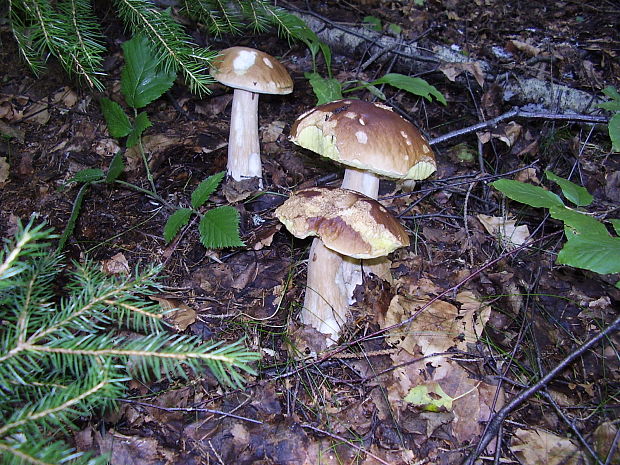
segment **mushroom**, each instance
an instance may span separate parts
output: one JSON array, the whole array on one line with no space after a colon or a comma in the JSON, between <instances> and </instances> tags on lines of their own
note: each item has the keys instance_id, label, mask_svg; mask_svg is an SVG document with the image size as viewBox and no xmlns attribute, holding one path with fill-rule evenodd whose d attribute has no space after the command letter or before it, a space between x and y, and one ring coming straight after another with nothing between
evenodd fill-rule
<instances>
[{"instance_id":1,"label":"mushroom","mask_svg":"<svg viewBox=\"0 0 620 465\"><path fill-rule=\"evenodd\" d=\"M227 169L227 174L236 181L253 178L257 178L259 182L259 188L262 188L262 170L258 129L258 101L260 93L269 94L287 94L293 91L293 82L285 67L273 57L261 51L245 47L232 47L221 51L219 56L214 60L210 73L217 81L230 87L234 88L229 137Z\"/></svg>"},{"instance_id":2,"label":"mushroom","mask_svg":"<svg viewBox=\"0 0 620 465\"><path fill-rule=\"evenodd\" d=\"M342 261L365 259L373 259L385 256L400 247L409 246L409 238L404 228L379 202L355 191L339 188L315 187L297 191L275 211L276 216L294 236L301 238L317 236L311 247L308 265L306 290L303 307L300 314L301 323L307 324L330 337L332 345L337 341L340 329L346 320L349 306L347 286L340 275Z\"/></svg>"},{"instance_id":3,"label":"mushroom","mask_svg":"<svg viewBox=\"0 0 620 465\"><path fill-rule=\"evenodd\" d=\"M344 99L321 105L299 116L291 128L290 138L294 143L347 166L341 187L358 191L376 199L378 195L379 183L379 176L403 180L419 180L427 178L437 169L433 152L424 138L416 128L386 105L350 99Z\"/></svg>"}]
</instances>

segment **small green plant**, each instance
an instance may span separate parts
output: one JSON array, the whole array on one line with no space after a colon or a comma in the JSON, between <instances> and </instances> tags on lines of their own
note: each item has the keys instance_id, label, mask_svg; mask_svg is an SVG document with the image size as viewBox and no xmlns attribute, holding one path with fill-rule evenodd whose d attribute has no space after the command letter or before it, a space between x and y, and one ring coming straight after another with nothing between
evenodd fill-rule
<instances>
[{"instance_id":1,"label":"small green plant","mask_svg":"<svg viewBox=\"0 0 620 465\"><path fill-rule=\"evenodd\" d=\"M608 86L603 90L603 94L610 98L610 100L598 105L601 108L614 112L614 114L609 121L608 126L608 130L612 145L612 150L620 153L620 94L613 86Z\"/></svg>"},{"instance_id":2,"label":"small green plant","mask_svg":"<svg viewBox=\"0 0 620 465\"><path fill-rule=\"evenodd\" d=\"M582 209L592 203L593 197L585 188L559 176L550 171L546 171L547 178L559 186L565 199L576 207L567 207L560 196L541 187L517 181L503 179L495 181L490 184L512 200L534 207L548 208L551 217L563 222L567 241L558 254L557 263L571 266L596 272L602 274L620 273L620 236L620 220L612 219L608 220L616 235L612 237L605 224ZM615 286L620 288L620 280Z\"/></svg>"},{"instance_id":3,"label":"small green plant","mask_svg":"<svg viewBox=\"0 0 620 465\"><path fill-rule=\"evenodd\" d=\"M186 377L189 370L198 373L208 367L224 386L239 387L244 383L243 373L254 374L251 364L261 355L247 350L241 342L226 344L168 332L161 308L147 297L161 290L155 279L156 267L140 273L136 270L134 277L115 278L104 275L91 263L74 263L65 270L61 256L48 250L54 237L44 225L35 226L32 220L24 227L20 227L12 241L6 241L0 255L0 462L7 465L19 464L54 465L63 463L90 464L106 463L106 458L77 453L65 440L70 431L77 429L76 421L113 406L125 393L127 380L134 377L146 380L168 376Z\"/></svg>"},{"instance_id":4,"label":"small green plant","mask_svg":"<svg viewBox=\"0 0 620 465\"><path fill-rule=\"evenodd\" d=\"M208 248L216 248L244 246L239 236L239 213L231 206L220 206L204 213L199 210L209 199L223 178L224 172L213 175L202 182L191 195L191 208L179 208L169 204L157 194L155 183L149 168L147 157L142 144L142 133L152 125L146 111L138 111L162 96L173 84L176 74L162 68L160 59L156 56L148 41L142 36L137 36L122 44L125 58L125 64L121 73L121 91L127 104L133 111L133 115L127 115L120 104L105 97L101 99L101 108L110 133L115 138L126 138L126 147L137 146L142 158L151 189L145 189L119 179L124 169L123 155L121 151L114 156L107 172L100 169L86 169L77 173L70 181L82 184L73 206L73 211L59 242L59 251L63 248L73 230L80 211L83 199L90 185L98 183L118 183L124 186L141 192L159 202L174 213L168 218L164 231L165 240L169 242L188 221L192 213L202 217L198 227L202 244Z\"/></svg>"}]
</instances>

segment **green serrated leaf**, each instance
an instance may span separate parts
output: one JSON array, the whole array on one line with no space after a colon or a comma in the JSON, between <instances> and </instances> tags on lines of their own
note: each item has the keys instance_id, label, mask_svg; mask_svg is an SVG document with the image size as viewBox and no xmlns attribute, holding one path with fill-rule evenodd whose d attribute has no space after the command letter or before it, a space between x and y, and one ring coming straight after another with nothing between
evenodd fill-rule
<instances>
[{"instance_id":1,"label":"green serrated leaf","mask_svg":"<svg viewBox=\"0 0 620 465\"><path fill-rule=\"evenodd\" d=\"M616 152L620 152L620 113L616 113L610 120L608 124L608 130L609 134L612 144L612 150Z\"/></svg>"},{"instance_id":2,"label":"green serrated leaf","mask_svg":"<svg viewBox=\"0 0 620 465\"><path fill-rule=\"evenodd\" d=\"M78 172L72 177L70 181L84 183L88 183L100 181L105 179L105 174L102 169L93 168L85 169Z\"/></svg>"},{"instance_id":3,"label":"green serrated leaf","mask_svg":"<svg viewBox=\"0 0 620 465\"><path fill-rule=\"evenodd\" d=\"M364 26L368 27L368 28L377 32L380 32L382 28L381 20L378 18L374 16L365 16L362 21L363 21Z\"/></svg>"},{"instance_id":4,"label":"green serrated leaf","mask_svg":"<svg viewBox=\"0 0 620 465\"><path fill-rule=\"evenodd\" d=\"M319 105L343 98L341 85L339 81L333 78L324 78L317 73L310 73L306 72L305 75L312 87L313 91L317 98L317 105Z\"/></svg>"},{"instance_id":5,"label":"green serrated leaf","mask_svg":"<svg viewBox=\"0 0 620 465\"><path fill-rule=\"evenodd\" d=\"M202 218L199 225L199 231L202 244L209 249L243 246L244 245L239 236L239 212L231 206L221 206L206 212Z\"/></svg>"},{"instance_id":6,"label":"green serrated leaf","mask_svg":"<svg viewBox=\"0 0 620 465\"><path fill-rule=\"evenodd\" d=\"M616 234L620 235L620 219L610 219L609 221L611 222L612 226L613 227Z\"/></svg>"},{"instance_id":7,"label":"green serrated leaf","mask_svg":"<svg viewBox=\"0 0 620 465\"><path fill-rule=\"evenodd\" d=\"M562 206L550 207L550 215L554 218L563 221L565 225L572 229L577 234L582 234L591 237L597 236L608 237L610 236L604 224L592 217L583 213Z\"/></svg>"},{"instance_id":8,"label":"green serrated leaf","mask_svg":"<svg viewBox=\"0 0 620 465\"><path fill-rule=\"evenodd\" d=\"M137 145L144 131L153 125L148 116L146 112L140 112L136 117L133 128L127 139L126 143L127 149Z\"/></svg>"},{"instance_id":9,"label":"green serrated leaf","mask_svg":"<svg viewBox=\"0 0 620 465\"><path fill-rule=\"evenodd\" d=\"M447 102L443 94L425 80L421 78L416 78L397 73L389 73L369 84L374 85L387 84L410 93L424 97L430 102L434 96L442 104L447 105Z\"/></svg>"},{"instance_id":10,"label":"green serrated leaf","mask_svg":"<svg viewBox=\"0 0 620 465\"><path fill-rule=\"evenodd\" d=\"M557 263L593 271L602 274L620 273L620 238L614 237L592 237L585 235L576 235L569 238L562 249L559 253L557 259Z\"/></svg>"},{"instance_id":11,"label":"green serrated leaf","mask_svg":"<svg viewBox=\"0 0 620 465\"><path fill-rule=\"evenodd\" d=\"M164 227L163 236L167 244L169 242L177 235L181 228L188 224L191 215L193 211L188 208L180 208L173 213L168 219Z\"/></svg>"},{"instance_id":12,"label":"green serrated leaf","mask_svg":"<svg viewBox=\"0 0 620 465\"><path fill-rule=\"evenodd\" d=\"M602 103L597 105L597 107L612 111L620 111L620 93L612 86L608 86L601 92L605 95L611 99L611 100Z\"/></svg>"},{"instance_id":13,"label":"green serrated leaf","mask_svg":"<svg viewBox=\"0 0 620 465\"><path fill-rule=\"evenodd\" d=\"M108 183L114 182L120 175L124 169L124 164L123 153L119 149L114 156L109 166L105 181Z\"/></svg>"},{"instance_id":14,"label":"green serrated leaf","mask_svg":"<svg viewBox=\"0 0 620 465\"><path fill-rule=\"evenodd\" d=\"M134 108L142 108L157 99L171 87L176 77L176 73L171 70L162 70L161 61L155 54L147 38L142 35L136 35L130 40L123 43L122 47L124 52L125 64L121 73L121 91L125 97L127 104Z\"/></svg>"},{"instance_id":15,"label":"green serrated leaf","mask_svg":"<svg viewBox=\"0 0 620 465\"><path fill-rule=\"evenodd\" d=\"M559 185L563 194L569 201L578 206L587 206L593 201L593 197L585 188L566 179L558 176L554 173L548 170L545 173L548 179Z\"/></svg>"},{"instance_id":16,"label":"green serrated leaf","mask_svg":"<svg viewBox=\"0 0 620 465\"><path fill-rule=\"evenodd\" d=\"M428 411L437 412L441 410L442 408L449 411L452 409L452 403L454 399L446 394L438 383L431 381L429 383L412 388L404 399L407 402Z\"/></svg>"},{"instance_id":17,"label":"green serrated leaf","mask_svg":"<svg viewBox=\"0 0 620 465\"><path fill-rule=\"evenodd\" d=\"M560 197L555 194L540 187L518 181L505 179L501 179L491 183L491 185L512 200L527 204L533 207L539 207L550 208L556 206L564 206Z\"/></svg>"},{"instance_id":18,"label":"green serrated leaf","mask_svg":"<svg viewBox=\"0 0 620 465\"><path fill-rule=\"evenodd\" d=\"M122 108L119 104L105 97L103 97L100 102L102 112L108 128L110 135L115 138L119 138L127 136L131 132L132 127L128 117Z\"/></svg>"},{"instance_id":19,"label":"green serrated leaf","mask_svg":"<svg viewBox=\"0 0 620 465\"><path fill-rule=\"evenodd\" d=\"M206 179L202 181L199 185L193 192L191 196L191 203L193 208L197 209L204 205L204 204L215 191L226 174L226 171L221 172L217 173L210 176Z\"/></svg>"},{"instance_id":20,"label":"green serrated leaf","mask_svg":"<svg viewBox=\"0 0 620 465\"><path fill-rule=\"evenodd\" d=\"M620 289L620 280L616 282L615 287L619 289Z\"/></svg>"}]
</instances>

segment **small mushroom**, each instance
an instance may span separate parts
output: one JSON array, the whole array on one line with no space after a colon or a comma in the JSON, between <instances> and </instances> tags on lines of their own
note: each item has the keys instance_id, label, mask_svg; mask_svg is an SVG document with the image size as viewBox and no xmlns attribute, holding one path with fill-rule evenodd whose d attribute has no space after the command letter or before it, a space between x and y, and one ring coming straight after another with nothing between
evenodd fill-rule
<instances>
[{"instance_id":1,"label":"small mushroom","mask_svg":"<svg viewBox=\"0 0 620 465\"><path fill-rule=\"evenodd\" d=\"M349 289L341 274L343 261L358 261L362 259L373 259L385 256L400 247L409 246L409 238L404 228L379 202L355 191L338 188L315 187L297 191L275 211L276 216L294 236L301 238L317 236L311 247L308 265L306 290L303 307L300 314L301 321L330 336L332 344L336 342L341 328L347 318L349 303Z\"/></svg>"},{"instance_id":2,"label":"small mushroom","mask_svg":"<svg viewBox=\"0 0 620 465\"><path fill-rule=\"evenodd\" d=\"M259 179L259 188L262 188L262 167L260 155L260 146L258 130L258 104L259 94L290 94L293 89L293 82L285 67L273 57L261 51L245 47L232 47L221 51L219 56L214 60L210 73L217 81L234 89L229 137L227 168L227 174L236 181L254 178Z\"/></svg>"},{"instance_id":3,"label":"small mushroom","mask_svg":"<svg viewBox=\"0 0 620 465\"><path fill-rule=\"evenodd\" d=\"M344 99L321 105L299 116L291 128L290 138L294 143L323 156L345 165L346 169L342 187L355 190L376 199L378 195L379 177L384 177L401 180L419 180L427 178L436 170L434 154L428 143L416 128L386 105L350 99Z\"/></svg>"}]
</instances>

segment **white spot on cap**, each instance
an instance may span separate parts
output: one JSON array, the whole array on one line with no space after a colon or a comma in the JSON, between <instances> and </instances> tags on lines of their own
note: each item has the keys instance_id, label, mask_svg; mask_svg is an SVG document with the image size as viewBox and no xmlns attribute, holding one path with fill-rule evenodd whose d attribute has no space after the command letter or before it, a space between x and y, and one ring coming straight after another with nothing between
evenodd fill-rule
<instances>
[{"instance_id":1,"label":"white spot on cap","mask_svg":"<svg viewBox=\"0 0 620 465\"><path fill-rule=\"evenodd\" d=\"M367 134L363 131L357 131L355 134L356 137L358 142L362 144L366 144L368 139L368 138Z\"/></svg>"},{"instance_id":2,"label":"white spot on cap","mask_svg":"<svg viewBox=\"0 0 620 465\"><path fill-rule=\"evenodd\" d=\"M424 153L429 153L430 151L430 149L425 143L422 147L422 149Z\"/></svg>"},{"instance_id":3,"label":"white spot on cap","mask_svg":"<svg viewBox=\"0 0 620 465\"><path fill-rule=\"evenodd\" d=\"M347 118L352 119L356 119L358 115L356 113L352 112L347 112L343 115Z\"/></svg>"},{"instance_id":4,"label":"white spot on cap","mask_svg":"<svg viewBox=\"0 0 620 465\"><path fill-rule=\"evenodd\" d=\"M364 119L360 117L358 120L358 122L361 124L359 125L365 126L366 123L365 123Z\"/></svg>"},{"instance_id":5,"label":"white spot on cap","mask_svg":"<svg viewBox=\"0 0 620 465\"><path fill-rule=\"evenodd\" d=\"M264 58L262 59L265 64L266 65L271 69L273 69L273 65L271 61L266 57L262 57Z\"/></svg>"},{"instance_id":6,"label":"white spot on cap","mask_svg":"<svg viewBox=\"0 0 620 465\"><path fill-rule=\"evenodd\" d=\"M236 74L245 74L249 68L253 66L256 59L257 53L254 51L241 50L233 61L233 68Z\"/></svg>"},{"instance_id":7,"label":"white spot on cap","mask_svg":"<svg viewBox=\"0 0 620 465\"><path fill-rule=\"evenodd\" d=\"M400 132L401 136L405 139L407 145L411 146L412 144L408 136L405 132L401 130Z\"/></svg>"}]
</instances>

